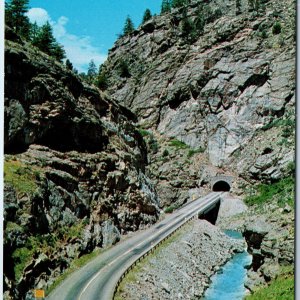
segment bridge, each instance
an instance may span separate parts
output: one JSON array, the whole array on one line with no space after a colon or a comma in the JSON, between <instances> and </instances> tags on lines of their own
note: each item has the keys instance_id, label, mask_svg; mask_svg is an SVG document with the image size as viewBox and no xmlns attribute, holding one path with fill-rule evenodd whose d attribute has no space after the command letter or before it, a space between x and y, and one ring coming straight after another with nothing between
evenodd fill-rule
<instances>
[{"instance_id":1,"label":"bridge","mask_svg":"<svg viewBox=\"0 0 300 300\"><path fill-rule=\"evenodd\" d=\"M212 191L216 191L214 192L221 191L230 191L230 189L231 189L234 177L229 175L223 174L219 174L219 175L212 177L210 182L211 184Z\"/></svg>"},{"instance_id":2,"label":"bridge","mask_svg":"<svg viewBox=\"0 0 300 300\"><path fill-rule=\"evenodd\" d=\"M212 192L206 196L197 199L186 204L180 209L172 214L167 216L164 220L146 230L135 234L134 236L123 241L106 251L102 253L93 260L77 271L72 274L46 298L49 300L83 300L87 299L92 300L110 300L114 298L116 288L124 276L138 261L142 259L157 247L161 243L186 223L194 218L199 218L211 217L212 221L217 212L223 193L219 192Z\"/></svg>"}]
</instances>

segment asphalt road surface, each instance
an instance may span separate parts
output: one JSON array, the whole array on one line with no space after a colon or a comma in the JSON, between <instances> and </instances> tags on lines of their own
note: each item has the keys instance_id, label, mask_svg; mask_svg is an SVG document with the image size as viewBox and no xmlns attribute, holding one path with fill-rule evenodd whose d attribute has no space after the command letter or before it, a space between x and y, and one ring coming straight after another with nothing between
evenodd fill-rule
<instances>
[{"instance_id":1,"label":"asphalt road surface","mask_svg":"<svg viewBox=\"0 0 300 300\"><path fill-rule=\"evenodd\" d=\"M102 253L83 267L72 274L55 289L46 299L49 300L112 300L115 287L119 279L127 268L142 255L147 252L163 239L174 231L192 217L205 210L219 200L222 195L222 192L213 192L206 196L190 202L179 210L168 216L162 221L147 229L138 233L132 237L122 241L113 247Z\"/></svg>"}]
</instances>

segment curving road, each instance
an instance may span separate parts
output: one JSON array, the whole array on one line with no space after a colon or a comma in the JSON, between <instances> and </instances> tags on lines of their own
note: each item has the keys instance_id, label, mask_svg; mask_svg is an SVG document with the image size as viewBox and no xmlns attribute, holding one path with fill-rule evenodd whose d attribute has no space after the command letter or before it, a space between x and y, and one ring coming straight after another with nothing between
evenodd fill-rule
<instances>
[{"instance_id":1,"label":"curving road","mask_svg":"<svg viewBox=\"0 0 300 300\"><path fill-rule=\"evenodd\" d=\"M223 193L219 192L213 192L204 197L198 199L189 203L174 213L168 216L163 220L150 228L138 233L132 237L119 243L113 247L98 256L86 265L71 275L46 298L49 300L112 300L115 287L119 279L127 268L135 261L191 218L199 213L204 211L215 204L221 197Z\"/></svg>"}]
</instances>

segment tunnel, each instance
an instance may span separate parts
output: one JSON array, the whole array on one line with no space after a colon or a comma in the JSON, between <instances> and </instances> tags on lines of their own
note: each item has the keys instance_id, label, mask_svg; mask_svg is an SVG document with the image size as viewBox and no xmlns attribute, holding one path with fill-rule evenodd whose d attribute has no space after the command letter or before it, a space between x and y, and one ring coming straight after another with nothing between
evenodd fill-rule
<instances>
[{"instance_id":1,"label":"tunnel","mask_svg":"<svg viewBox=\"0 0 300 300\"><path fill-rule=\"evenodd\" d=\"M215 182L213 186L212 190L216 192L222 191L226 192L224 191L230 191L230 185L225 181L221 180L216 182Z\"/></svg>"}]
</instances>

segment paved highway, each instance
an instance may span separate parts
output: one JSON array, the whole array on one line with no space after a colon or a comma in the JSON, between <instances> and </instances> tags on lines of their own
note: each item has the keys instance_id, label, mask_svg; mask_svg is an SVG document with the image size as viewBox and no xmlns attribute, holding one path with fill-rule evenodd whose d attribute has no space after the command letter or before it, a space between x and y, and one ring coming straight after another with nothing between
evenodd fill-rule
<instances>
[{"instance_id":1,"label":"paved highway","mask_svg":"<svg viewBox=\"0 0 300 300\"><path fill-rule=\"evenodd\" d=\"M147 252L163 239L183 224L190 218L203 211L217 202L223 194L220 192L213 192L206 196L193 201L189 203L179 210L168 216L163 220L150 228L138 233L132 237L121 242L98 256L82 268L72 274L45 299L49 300L112 300L115 287L119 279L127 268L142 255Z\"/></svg>"}]
</instances>

